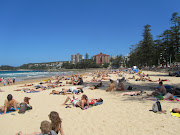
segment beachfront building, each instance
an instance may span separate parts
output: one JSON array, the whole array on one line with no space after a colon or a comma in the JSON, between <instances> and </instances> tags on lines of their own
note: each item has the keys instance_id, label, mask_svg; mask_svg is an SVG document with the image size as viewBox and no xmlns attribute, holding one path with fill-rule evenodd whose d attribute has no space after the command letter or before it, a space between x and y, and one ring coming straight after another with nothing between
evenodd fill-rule
<instances>
[{"instance_id":1,"label":"beachfront building","mask_svg":"<svg viewBox=\"0 0 180 135\"><path fill-rule=\"evenodd\" d=\"M97 62L95 63L98 64L110 63L110 55L106 55L106 54L101 53L93 56L93 61Z\"/></svg>"},{"instance_id":2,"label":"beachfront building","mask_svg":"<svg viewBox=\"0 0 180 135\"><path fill-rule=\"evenodd\" d=\"M72 64L76 64L82 60L83 58L81 54L77 53L76 55L71 55L71 60Z\"/></svg>"}]
</instances>

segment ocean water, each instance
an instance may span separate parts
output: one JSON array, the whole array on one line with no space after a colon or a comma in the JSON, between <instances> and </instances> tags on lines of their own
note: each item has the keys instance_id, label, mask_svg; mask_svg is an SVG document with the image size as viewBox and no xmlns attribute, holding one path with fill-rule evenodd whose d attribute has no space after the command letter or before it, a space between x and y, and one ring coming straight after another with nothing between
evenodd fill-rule
<instances>
[{"instance_id":1,"label":"ocean water","mask_svg":"<svg viewBox=\"0 0 180 135\"><path fill-rule=\"evenodd\" d=\"M70 72L53 72L37 71L0 71L0 78L16 78L16 81L28 80L42 78L54 76L57 76L70 74Z\"/></svg>"}]
</instances>

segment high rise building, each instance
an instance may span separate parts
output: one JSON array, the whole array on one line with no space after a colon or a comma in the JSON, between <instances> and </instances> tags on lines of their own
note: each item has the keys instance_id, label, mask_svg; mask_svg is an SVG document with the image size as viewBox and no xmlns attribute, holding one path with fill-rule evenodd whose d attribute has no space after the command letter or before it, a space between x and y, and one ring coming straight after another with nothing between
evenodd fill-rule
<instances>
[{"instance_id":1,"label":"high rise building","mask_svg":"<svg viewBox=\"0 0 180 135\"><path fill-rule=\"evenodd\" d=\"M96 63L97 64L111 63L110 62L110 55L108 55L100 53L100 54L95 55L94 54L93 59Z\"/></svg>"},{"instance_id":2,"label":"high rise building","mask_svg":"<svg viewBox=\"0 0 180 135\"><path fill-rule=\"evenodd\" d=\"M71 60L72 64L75 64L81 61L83 58L81 54L77 53L76 55L71 55Z\"/></svg>"}]
</instances>

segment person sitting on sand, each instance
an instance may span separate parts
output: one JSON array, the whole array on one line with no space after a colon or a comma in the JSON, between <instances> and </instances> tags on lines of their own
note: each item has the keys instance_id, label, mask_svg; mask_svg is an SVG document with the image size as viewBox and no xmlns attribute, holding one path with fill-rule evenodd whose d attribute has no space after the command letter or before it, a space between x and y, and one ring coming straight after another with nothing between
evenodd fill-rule
<instances>
[{"instance_id":1,"label":"person sitting on sand","mask_svg":"<svg viewBox=\"0 0 180 135\"><path fill-rule=\"evenodd\" d=\"M147 96L161 95L164 96L167 92L167 91L162 82L159 82L160 88L156 88L154 93L153 91L151 94L147 94Z\"/></svg>"},{"instance_id":2,"label":"person sitting on sand","mask_svg":"<svg viewBox=\"0 0 180 135\"><path fill-rule=\"evenodd\" d=\"M24 103L23 101L20 105L19 112L17 113L25 113L26 110L31 110L32 108L32 107L29 102L30 99L32 99L28 97L24 97Z\"/></svg>"},{"instance_id":3,"label":"person sitting on sand","mask_svg":"<svg viewBox=\"0 0 180 135\"><path fill-rule=\"evenodd\" d=\"M5 100L4 106L0 107L0 112L5 112L2 114L5 114L8 110L9 112L11 108L14 107L15 111L17 111L17 107L20 107L19 101L18 103L14 98L13 100L13 97L10 93L7 97L7 100Z\"/></svg>"},{"instance_id":4,"label":"person sitting on sand","mask_svg":"<svg viewBox=\"0 0 180 135\"><path fill-rule=\"evenodd\" d=\"M58 134L60 130L60 134L63 135L64 135L63 129L62 126L62 122L61 118L60 118L58 113L54 111L53 111L48 115L50 120L51 120L51 130L53 130Z\"/></svg>"},{"instance_id":5,"label":"person sitting on sand","mask_svg":"<svg viewBox=\"0 0 180 135\"><path fill-rule=\"evenodd\" d=\"M154 97L142 97L148 100L158 100L156 99L161 100L170 100L168 99L173 100L175 100L174 96L175 92L173 89L171 92L164 95L165 96L159 95L158 95Z\"/></svg>"},{"instance_id":6,"label":"person sitting on sand","mask_svg":"<svg viewBox=\"0 0 180 135\"><path fill-rule=\"evenodd\" d=\"M55 131L51 130L51 123L50 122L45 120L46 121L42 121L40 126L41 132L42 133L36 132L30 134L32 135L57 135L57 133ZM22 131L20 131L20 132L15 135L23 135Z\"/></svg>"},{"instance_id":7,"label":"person sitting on sand","mask_svg":"<svg viewBox=\"0 0 180 135\"><path fill-rule=\"evenodd\" d=\"M76 85L83 85L83 80L81 76L76 83Z\"/></svg>"},{"instance_id":8,"label":"person sitting on sand","mask_svg":"<svg viewBox=\"0 0 180 135\"><path fill-rule=\"evenodd\" d=\"M143 92L141 91L133 91L129 92L124 92L118 95L123 95L121 96L127 95L131 95L131 96L135 95L139 95Z\"/></svg>"},{"instance_id":9,"label":"person sitting on sand","mask_svg":"<svg viewBox=\"0 0 180 135\"><path fill-rule=\"evenodd\" d=\"M173 108L172 111L174 113L180 113L180 109L178 108Z\"/></svg>"},{"instance_id":10,"label":"person sitting on sand","mask_svg":"<svg viewBox=\"0 0 180 135\"><path fill-rule=\"evenodd\" d=\"M106 92L110 91L110 92L114 90L115 86L114 81L112 80L110 80L111 83L110 84L106 91Z\"/></svg>"},{"instance_id":11,"label":"person sitting on sand","mask_svg":"<svg viewBox=\"0 0 180 135\"><path fill-rule=\"evenodd\" d=\"M80 100L76 97L73 95L73 98L70 98L70 96L68 96L63 105L65 105L70 99L70 101L74 106L79 107L82 109L86 106L89 107L88 97L84 94L83 94L81 98L81 100Z\"/></svg>"},{"instance_id":12,"label":"person sitting on sand","mask_svg":"<svg viewBox=\"0 0 180 135\"><path fill-rule=\"evenodd\" d=\"M122 81L121 80L120 78L119 81L119 82L116 89L117 91L121 91L125 90L125 87Z\"/></svg>"}]
</instances>

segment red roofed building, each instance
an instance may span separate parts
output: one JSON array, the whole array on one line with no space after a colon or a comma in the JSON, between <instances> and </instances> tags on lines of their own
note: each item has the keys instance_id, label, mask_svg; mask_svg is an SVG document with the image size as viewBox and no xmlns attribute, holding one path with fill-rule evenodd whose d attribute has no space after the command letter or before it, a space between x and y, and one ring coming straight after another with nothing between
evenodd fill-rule
<instances>
[{"instance_id":1,"label":"red roofed building","mask_svg":"<svg viewBox=\"0 0 180 135\"><path fill-rule=\"evenodd\" d=\"M98 64L110 63L110 55L108 55L100 53L101 54L94 55L93 57L93 61L97 62L95 63Z\"/></svg>"}]
</instances>

